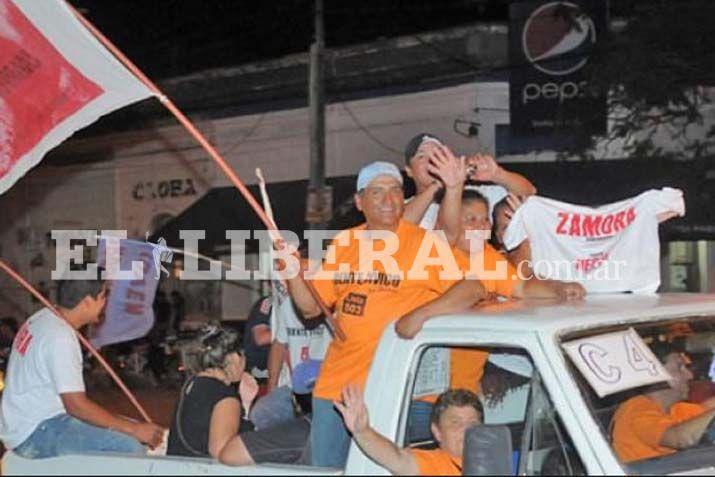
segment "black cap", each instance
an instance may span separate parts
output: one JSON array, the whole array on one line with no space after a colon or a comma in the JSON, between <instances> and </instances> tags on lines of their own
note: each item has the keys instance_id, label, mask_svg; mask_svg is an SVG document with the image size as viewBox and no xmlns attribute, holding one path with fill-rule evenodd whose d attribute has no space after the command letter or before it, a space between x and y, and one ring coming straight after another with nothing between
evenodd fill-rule
<instances>
[{"instance_id":1,"label":"black cap","mask_svg":"<svg viewBox=\"0 0 715 477\"><path fill-rule=\"evenodd\" d=\"M409 166L411 160L417 152L421 144L427 139L431 139L443 143L441 139L434 135L429 133L420 133L411 139L407 144L404 151L405 155L405 163Z\"/></svg>"}]
</instances>

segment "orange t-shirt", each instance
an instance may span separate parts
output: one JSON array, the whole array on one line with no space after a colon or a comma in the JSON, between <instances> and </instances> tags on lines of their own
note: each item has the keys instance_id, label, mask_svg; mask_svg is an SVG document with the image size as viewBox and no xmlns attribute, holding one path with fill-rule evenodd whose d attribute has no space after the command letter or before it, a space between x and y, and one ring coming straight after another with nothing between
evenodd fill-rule
<instances>
[{"instance_id":1,"label":"orange t-shirt","mask_svg":"<svg viewBox=\"0 0 715 477\"><path fill-rule=\"evenodd\" d=\"M441 449L427 450L412 449L411 451L417 463L419 470L419 475L460 476L462 473L462 459L451 456Z\"/></svg>"},{"instance_id":2,"label":"orange t-shirt","mask_svg":"<svg viewBox=\"0 0 715 477\"><path fill-rule=\"evenodd\" d=\"M450 389L465 389L473 392L477 394L480 388L480 382L484 372L484 368L489 357L489 353L478 349L462 348L453 348L450 353ZM418 401L435 404L438 397L437 393L417 398Z\"/></svg>"},{"instance_id":3,"label":"orange t-shirt","mask_svg":"<svg viewBox=\"0 0 715 477\"><path fill-rule=\"evenodd\" d=\"M356 233L368 233L364 225L343 231L335 237L328 250L322 269L333 279L312 281L321 297L329 307L334 307L337 322L347 336L345 340L333 340L327 352L313 393L315 397L332 400L339 399L343 387L351 383L363 385L365 381L380 338L386 326L417 308L439 297L460 279L440 279L439 272L444 269L438 265L428 265L424 267L426 276L418 279L407 276L419 253L426 254L431 250L419 251L423 240L428 232L402 219L395 233L399 241L396 252L392 254L402 278L384 269L382 262L363 263L364 271L360 271L359 254L359 242ZM445 242L444 247L453 253L456 263L455 271L460 272L467 267L465 254L451 249ZM375 240L374 248L379 251L384 248L384 240ZM348 245L340 245L343 234L347 234ZM347 270L339 271L338 264L347 264ZM433 249L428 257L438 257L437 252Z\"/></svg>"},{"instance_id":4,"label":"orange t-shirt","mask_svg":"<svg viewBox=\"0 0 715 477\"><path fill-rule=\"evenodd\" d=\"M667 429L680 423L696 417L706 411L706 408L697 404L683 402L674 404L667 414L658 403L642 394L629 400L619 406L614 416L613 439L613 446L616 453L621 460L626 463L639 460L659 457L675 453L676 449L661 446L660 442Z\"/></svg>"},{"instance_id":5,"label":"orange t-shirt","mask_svg":"<svg viewBox=\"0 0 715 477\"><path fill-rule=\"evenodd\" d=\"M473 392L477 394L480 387L480 382L484 372L484 368L489 357L489 353L475 349L463 348L456 348L451 350L450 363L450 389L465 389Z\"/></svg>"},{"instance_id":6,"label":"orange t-shirt","mask_svg":"<svg viewBox=\"0 0 715 477\"><path fill-rule=\"evenodd\" d=\"M450 389L466 389L478 394L485 366L489 356L489 352L466 348L454 348L450 354ZM516 286L520 281L512 264L499 252L486 242L484 248L484 270L488 272L496 270L497 262L504 262L506 266L507 277L499 280L495 279L481 280L487 292L506 297L511 297ZM437 394L419 398L418 400L432 403L436 402Z\"/></svg>"},{"instance_id":7,"label":"orange t-shirt","mask_svg":"<svg viewBox=\"0 0 715 477\"><path fill-rule=\"evenodd\" d=\"M669 409L669 415L675 419L678 423L687 421L707 411L707 408L697 403L683 401L675 404Z\"/></svg>"},{"instance_id":8,"label":"orange t-shirt","mask_svg":"<svg viewBox=\"0 0 715 477\"><path fill-rule=\"evenodd\" d=\"M513 296L515 287L520 281L517 274L517 270L504 254L501 253L488 243L485 242L483 253L484 269L485 275L478 272L476 274L488 292L504 297L508 298ZM504 268L505 272L503 277L500 273L498 277L485 274L493 274L497 271L497 267ZM475 254L469 259L473 262L480 260L480 254Z\"/></svg>"}]
</instances>

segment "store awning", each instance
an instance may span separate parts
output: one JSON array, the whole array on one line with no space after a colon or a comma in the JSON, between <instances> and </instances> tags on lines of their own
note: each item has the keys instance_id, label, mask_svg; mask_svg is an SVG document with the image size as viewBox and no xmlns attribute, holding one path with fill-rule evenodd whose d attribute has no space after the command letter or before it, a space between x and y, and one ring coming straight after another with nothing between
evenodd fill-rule
<instances>
[{"instance_id":1,"label":"store awning","mask_svg":"<svg viewBox=\"0 0 715 477\"><path fill-rule=\"evenodd\" d=\"M223 251L228 251L230 243L226 238L226 230L265 230L266 228L241 194L233 187L223 187L212 189L187 209L152 235L149 241L156 242L163 237L170 247L183 248L184 244L180 237L180 230L204 230L206 234L204 240L199 241L199 253L213 257ZM275 216L276 225L283 230L290 230L302 237L305 229L305 215L308 180L268 184L267 188ZM326 180L328 184L333 187L333 209L336 213L337 222L329 224L330 228L341 229L353 225L361 220L360 214L349 206L355 187L355 177L339 177ZM262 205L258 185L252 185L247 187ZM247 241L249 250L255 250L257 243L253 241Z\"/></svg>"}]
</instances>

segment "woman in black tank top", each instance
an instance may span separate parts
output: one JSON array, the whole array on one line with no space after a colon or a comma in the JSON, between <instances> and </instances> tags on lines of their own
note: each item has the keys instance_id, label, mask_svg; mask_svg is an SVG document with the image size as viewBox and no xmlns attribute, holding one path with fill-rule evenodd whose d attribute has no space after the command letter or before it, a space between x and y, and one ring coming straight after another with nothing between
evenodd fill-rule
<instances>
[{"instance_id":1,"label":"woman in black tank top","mask_svg":"<svg viewBox=\"0 0 715 477\"><path fill-rule=\"evenodd\" d=\"M168 440L167 454L194 457L217 457L228 441L241 430L251 424L241 417L247 415L247 409L255 397L258 389L255 379L245 371L245 359L237 348L237 335L231 331L215 326L204 328L202 336L197 340L198 350L193 356L194 363L185 363L195 374L188 379L182 388L173 417Z\"/></svg>"}]
</instances>

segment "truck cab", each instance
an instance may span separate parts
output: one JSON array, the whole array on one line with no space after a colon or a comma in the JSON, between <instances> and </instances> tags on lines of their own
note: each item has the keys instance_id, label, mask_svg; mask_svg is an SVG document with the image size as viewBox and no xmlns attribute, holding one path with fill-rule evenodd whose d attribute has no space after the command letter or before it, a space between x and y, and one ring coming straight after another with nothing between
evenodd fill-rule
<instances>
[{"instance_id":1,"label":"truck cab","mask_svg":"<svg viewBox=\"0 0 715 477\"><path fill-rule=\"evenodd\" d=\"M486 389L479 389L485 408L484 424L508 426L512 439L512 472L521 475L569 475L701 473L715 471L715 453L711 442L661 458L629 463L620 462L611 444L611 427L613 415L618 405L647 387L624 371L620 391L600 397L565 348L571 343L580 343L587 338L618 335L633 330L642 338L641 347L653 339L674 336L687 342L696 376L693 384L708 384L713 380L706 373L713 362L715 331L715 296L674 294L649 296L627 295L592 296L581 302L555 304L546 302L510 301L482 308L477 312L431 319L413 340L399 339L392 328L386 331L375 357L365 392L371 423L376 430L401 445L418 447L435 445L429 442L409 442L410 413L424 365L438 382L440 373L434 358L435 351L473 349L489 353L508 363L493 376L495 367L488 363L480 380L505 383L497 402L489 402ZM387 475L384 470L365 456L354 444L350 451L346 470L350 473ZM628 366L628 352L609 347L596 364L613 371ZM530 378L516 375L525 361L534 366ZM643 366L636 374L650 374ZM509 369L509 357L517 363Z\"/></svg>"},{"instance_id":2,"label":"truck cab","mask_svg":"<svg viewBox=\"0 0 715 477\"><path fill-rule=\"evenodd\" d=\"M473 356L465 375L479 378L474 384L484 404L484 423L508 428L513 450L505 457L514 475L570 475L703 473L715 471L715 453L711 442L655 459L626 463L619 459L611 444L610 427L614 411L629 396L665 379L646 347L654 339L676 339L684 341L692 358L697 383L710 384L707 370L712 366L715 346L715 296L678 294L649 296L626 295L592 296L582 302L564 303L509 301L431 320L413 340L401 339L390 326L381 339L364 391L372 427L401 446L427 448L437 446L428 433L418 432L432 397L452 386L460 373L455 356ZM21 458L9 451L3 459L2 474L110 474L118 471L128 474L227 474L236 475L295 474L329 475L342 474L389 475L387 471L370 459L353 442L345 469L320 469L296 466L257 466L229 468L207 459L189 459L172 457L70 456L34 461ZM574 349L601 351L585 353L582 360ZM598 384L598 376L607 378L607 389ZM589 375L589 369L596 370L595 377Z\"/></svg>"}]
</instances>

